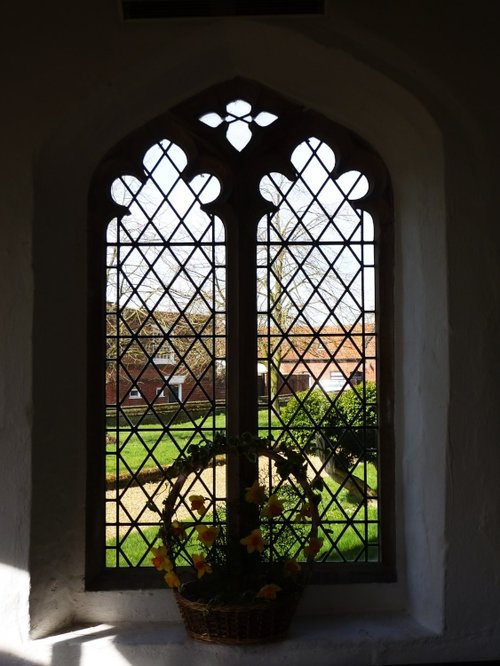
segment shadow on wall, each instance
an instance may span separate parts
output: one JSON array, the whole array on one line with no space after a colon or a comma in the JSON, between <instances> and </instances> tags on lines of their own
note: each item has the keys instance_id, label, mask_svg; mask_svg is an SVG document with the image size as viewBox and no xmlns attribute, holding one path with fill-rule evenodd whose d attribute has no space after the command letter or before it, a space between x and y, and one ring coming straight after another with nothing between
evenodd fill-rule
<instances>
[{"instance_id":1,"label":"shadow on wall","mask_svg":"<svg viewBox=\"0 0 500 666\"><path fill-rule=\"evenodd\" d=\"M46 666L48 662L44 661L34 661L25 657L21 657L9 652L0 651L0 666Z\"/></svg>"},{"instance_id":2,"label":"shadow on wall","mask_svg":"<svg viewBox=\"0 0 500 666\"><path fill-rule=\"evenodd\" d=\"M62 633L59 641L55 636L52 648L52 657L47 666L79 666L84 660L82 657L83 650L85 643L96 642L102 639L116 635L116 629L109 627L104 627L100 628L92 627L85 631L83 635L74 636L69 636ZM93 654L93 660L96 666L101 666L100 659L97 654ZM125 666L125 660L118 662ZM109 651L105 649L105 654L109 655Z\"/></svg>"}]
</instances>

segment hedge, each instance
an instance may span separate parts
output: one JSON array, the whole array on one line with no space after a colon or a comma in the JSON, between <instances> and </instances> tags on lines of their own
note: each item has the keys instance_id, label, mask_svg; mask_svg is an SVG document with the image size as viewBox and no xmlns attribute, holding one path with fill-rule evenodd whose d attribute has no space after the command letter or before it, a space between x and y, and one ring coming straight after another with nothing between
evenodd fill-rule
<instances>
[{"instance_id":1,"label":"hedge","mask_svg":"<svg viewBox=\"0 0 500 666\"><path fill-rule=\"evenodd\" d=\"M361 458L369 462L376 460L377 432L377 400L376 383L368 382L337 394L325 394L320 388L301 392L287 403L281 414L283 420L290 430L290 434L285 434L284 441L288 445L315 452L320 449L323 454L333 453L337 464L346 469Z\"/></svg>"},{"instance_id":2,"label":"hedge","mask_svg":"<svg viewBox=\"0 0 500 666\"><path fill-rule=\"evenodd\" d=\"M184 403L171 403L157 404L152 408L146 405L138 407L138 406L111 407L106 409L106 425L109 429L117 426L116 419L118 413L118 426L136 425L139 423L143 425L168 425L172 423L176 424L195 420L213 410L213 405L208 401L192 401ZM222 404L216 404L214 414L215 415L225 412Z\"/></svg>"}]
</instances>

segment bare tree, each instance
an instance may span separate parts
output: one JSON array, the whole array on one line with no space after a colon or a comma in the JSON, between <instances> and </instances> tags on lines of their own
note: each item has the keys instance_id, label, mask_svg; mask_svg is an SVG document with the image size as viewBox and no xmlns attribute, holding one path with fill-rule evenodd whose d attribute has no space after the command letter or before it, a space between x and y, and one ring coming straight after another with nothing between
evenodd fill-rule
<instances>
[{"instance_id":1,"label":"bare tree","mask_svg":"<svg viewBox=\"0 0 500 666\"><path fill-rule=\"evenodd\" d=\"M132 176L123 176L113 184L112 195L116 202L129 208L129 215L113 220L108 227L107 288L107 330L108 380L129 379L127 366L145 367L152 357L169 354L174 358L175 373L191 372L194 377L204 377L221 365L214 361L224 357L225 340L222 314L225 300L223 228L221 221L202 213L200 202L214 196L214 178L197 177L197 182L188 186L179 177L183 163L177 164L165 155L170 150L179 162L182 151L166 141L149 150L144 161L148 176L142 184Z\"/></svg>"},{"instance_id":2,"label":"bare tree","mask_svg":"<svg viewBox=\"0 0 500 666\"><path fill-rule=\"evenodd\" d=\"M268 376L271 402L275 412L280 413L279 392L284 379L280 371L283 360L307 353L308 359L324 357L327 347L321 343L321 330L341 320L348 321L360 316L360 298L353 297L353 274L359 269L340 257L345 245L338 239L340 227L353 227L360 222L353 209L346 205L339 205L338 197L331 202L324 202L300 180L291 183L283 174L270 174L261 183L261 194L274 204L277 212L261 221L258 232L258 263L263 272L258 282L258 296L260 317L259 328L267 331L267 335L259 336L259 359L268 359ZM321 188L321 182L315 186Z\"/></svg>"},{"instance_id":3,"label":"bare tree","mask_svg":"<svg viewBox=\"0 0 500 666\"><path fill-rule=\"evenodd\" d=\"M162 144L146 153L145 166L148 176L143 184L132 177L124 176L114 183L112 194L117 203L129 207L130 215L110 223L108 231L108 312L120 311L120 318L109 317L108 348L111 358L125 353L127 361L140 362L160 344L165 327L175 355L194 372L204 373L208 362L213 362L219 372L225 373L224 313L226 308L224 228L221 221L204 214L199 204L218 195L217 180L209 176L199 176L188 186L179 177L185 158L170 143L168 160ZM328 323L359 316L360 307L355 295L356 257L340 257L345 248L340 228L346 235L359 224L359 218L337 189L329 186L329 176L323 168L309 173L306 167L296 181L290 181L282 174L271 173L261 182L261 194L275 205L276 212L258 223L258 251L257 286L259 315L258 329L268 334L259 336L259 359L267 361L271 400L274 409L279 412L279 392L284 379L281 372L283 360L306 352L309 358L323 354L318 334ZM128 340L127 332L135 331L135 340ZM129 347L118 349L118 339Z\"/></svg>"}]
</instances>

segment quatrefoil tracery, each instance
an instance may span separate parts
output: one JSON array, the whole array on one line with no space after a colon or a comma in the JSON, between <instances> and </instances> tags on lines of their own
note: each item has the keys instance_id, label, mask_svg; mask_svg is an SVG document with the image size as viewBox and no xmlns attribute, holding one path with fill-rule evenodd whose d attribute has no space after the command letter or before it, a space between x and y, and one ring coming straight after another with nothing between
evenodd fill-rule
<instances>
[{"instance_id":1,"label":"quatrefoil tracery","mask_svg":"<svg viewBox=\"0 0 500 666\"><path fill-rule=\"evenodd\" d=\"M271 124L277 120L277 116L271 113L263 111L252 116L252 108L251 104L243 100L239 99L228 103L226 106L226 115L223 117L216 112L212 112L205 114L199 118L200 121L212 128L217 128L223 123L227 124L226 134L226 138L233 147L240 152L248 145L252 138L251 124L254 123L261 127L265 127Z\"/></svg>"}]
</instances>

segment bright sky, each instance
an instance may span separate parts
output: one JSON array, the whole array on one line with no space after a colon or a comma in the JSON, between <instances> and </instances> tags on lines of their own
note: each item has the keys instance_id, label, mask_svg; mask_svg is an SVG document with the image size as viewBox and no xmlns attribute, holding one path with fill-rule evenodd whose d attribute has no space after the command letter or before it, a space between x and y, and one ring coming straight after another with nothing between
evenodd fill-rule
<instances>
[{"instance_id":1,"label":"bright sky","mask_svg":"<svg viewBox=\"0 0 500 666\"><path fill-rule=\"evenodd\" d=\"M180 147L165 140L147 150L143 162L147 178L144 184L131 176L124 175L113 183L111 193L116 202L130 209L120 224L115 218L108 226L108 299L115 300L118 283L122 306L135 289L149 307L170 310L177 304L201 312L212 306L212 290L215 282L220 293L216 298L224 300L225 270L224 225L220 219L213 220L201 210L200 205L215 200L221 189L219 181L209 174L198 175L188 185L178 176L187 163L186 155ZM281 278L284 287L306 310L305 317L317 324L325 323L330 315L333 300L337 305L337 316L346 319L355 318L364 297L364 310L374 310L373 222L370 216L355 210L355 202L369 191L366 176L354 171L345 173L335 180L329 176L335 164L335 155L329 147L314 137L296 147L290 160L301 176L294 184L281 174L270 174L261 180L261 196L281 205L278 217L268 226L267 217L261 220L258 227L260 277L284 250L280 240L294 243L285 252L286 271ZM273 114L261 113L253 118L250 104L240 100L228 104L225 119L211 112L199 119L214 128L226 119L229 123L226 137L236 150L242 150L252 138L250 119L264 127L275 121ZM268 289L261 289L258 308L266 310L265 299ZM119 282L115 266L118 259L123 270ZM140 306L140 299L133 297L128 303L133 306ZM321 241L321 251L312 247L311 241ZM197 289L207 297L192 299ZM212 240L221 243L213 249ZM221 266L212 271L213 262ZM165 248L165 239L172 249ZM352 204L345 201L347 195Z\"/></svg>"}]
</instances>

